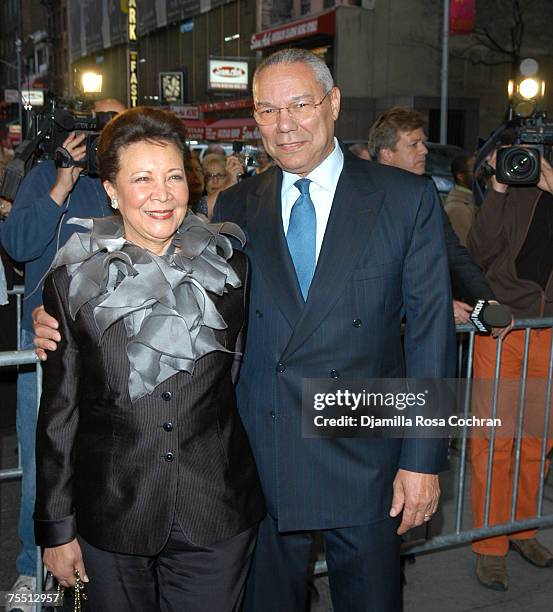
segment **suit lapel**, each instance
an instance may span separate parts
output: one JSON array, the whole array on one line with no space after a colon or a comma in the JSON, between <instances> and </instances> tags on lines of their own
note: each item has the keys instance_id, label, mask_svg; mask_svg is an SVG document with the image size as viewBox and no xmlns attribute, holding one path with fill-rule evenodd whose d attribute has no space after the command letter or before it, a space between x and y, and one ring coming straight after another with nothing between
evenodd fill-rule
<instances>
[{"instance_id":1,"label":"suit lapel","mask_svg":"<svg viewBox=\"0 0 553 612\"><path fill-rule=\"evenodd\" d=\"M276 168L264 173L263 179L254 193L249 198L248 206L251 211L248 215L248 226L250 238L250 246L267 285L278 307L293 329L304 307L304 305L295 270L288 249L282 226L281 203L282 172Z\"/></svg>"},{"instance_id":2,"label":"suit lapel","mask_svg":"<svg viewBox=\"0 0 553 612\"><path fill-rule=\"evenodd\" d=\"M370 234L384 199L384 191L375 191L367 177L367 168L365 164L352 168L346 157L343 170L338 182L316 269L307 300L295 327L294 332L281 358L287 358L302 345L319 326L340 296L349 280L356 263L370 238Z\"/></svg>"}]
</instances>

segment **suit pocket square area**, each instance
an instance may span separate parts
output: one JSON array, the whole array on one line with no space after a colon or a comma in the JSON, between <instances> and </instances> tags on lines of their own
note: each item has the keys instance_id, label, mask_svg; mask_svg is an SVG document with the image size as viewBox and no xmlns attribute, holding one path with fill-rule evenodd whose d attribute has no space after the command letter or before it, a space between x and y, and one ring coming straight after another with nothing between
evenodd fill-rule
<instances>
[{"instance_id":1,"label":"suit pocket square area","mask_svg":"<svg viewBox=\"0 0 553 612\"><path fill-rule=\"evenodd\" d=\"M379 262L367 267L360 267L353 270L352 276L353 280L362 280L400 274L402 269L402 260L391 260L384 262Z\"/></svg>"}]
</instances>

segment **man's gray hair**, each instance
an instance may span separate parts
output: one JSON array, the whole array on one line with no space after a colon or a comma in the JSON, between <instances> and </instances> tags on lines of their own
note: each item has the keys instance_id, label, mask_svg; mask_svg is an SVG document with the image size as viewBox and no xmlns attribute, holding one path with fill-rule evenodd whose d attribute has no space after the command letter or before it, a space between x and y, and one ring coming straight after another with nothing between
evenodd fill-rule
<instances>
[{"instance_id":1,"label":"man's gray hair","mask_svg":"<svg viewBox=\"0 0 553 612\"><path fill-rule=\"evenodd\" d=\"M310 51L300 48L288 48L276 52L263 59L263 60L257 68L254 75L253 82L255 83L256 78L262 70L274 65L285 64L303 63L311 67L316 79L321 85L325 93L331 90L334 85L334 81L329 69L325 62L319 57Z\"/></svg>"}]
</instances>

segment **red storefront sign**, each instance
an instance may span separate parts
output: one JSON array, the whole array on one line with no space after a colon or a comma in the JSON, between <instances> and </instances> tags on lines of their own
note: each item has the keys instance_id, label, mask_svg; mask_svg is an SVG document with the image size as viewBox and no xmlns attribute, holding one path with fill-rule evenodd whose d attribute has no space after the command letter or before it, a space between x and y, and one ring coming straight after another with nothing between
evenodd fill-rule
<instances>
[{"instance_id":1,"label":"red storefront sign","mask_svg":"<svg viewBox=\"0 0 553 612\"><path fill-rule=\"evenodd\" d=\"M333 35L335 32L335 9L325 13L312 17L299 20L277 27L253 34L250 41L250 50L258 50L279 45L293 41L320 34L326 34Z\"/></svg>"},{"instance_id":2,"label":"red storefront sign","mask_svg":"<svg viewBox=\"0 0 553 612\"><path fill-rule=\"evenodd\" d=\"M250 118L236 118L232 119L223 119L212 123L205 129L205 139L219 141L246 140L256 140L260 139L260 134L256 122Z\"/></svg>"},{"instance_id":3,"label":"red storefront sign","mask_svg":"<svg viewBox=\"0 0 553 612\"><path fill-rule=\"evenodd\" d=\"M476 11L475 0L450 0L450 9L449 30L451 35L462 35L472 33L475 25Z\"/></svg>"},{"instance_id":4,"label":"red storefront sign","mask_svg":"<svg viewBox=\"0 0 553 612\"><path fill-rule=\"evenodd\" d=\"M247 108L253 107L253 100L250 98L243 98L241 99L231 100L218 102L202 103L198 105L199 111L204 112L211 112L229 110Z\"/></svg>"},{"instance_id":5,"label":"red storefront sign","mask_svg":"<svg viewBox=\"0 0 553 612\"><path fill-rule=\"evenodd\" d=\"M205 140L205 132L207 127L207 123L199 120L189 119L183 119L183 122L186 128L188 140Z\"/></svg>"},{"instance_id":6,"label":"red storefront sign","mask_svg":"<svg viewBox=\"0 0 553 612\"><path fill-rule=\"evenodd\" d=\"M199 119L199 110L198 106L186 106L172 105L168 107L172 112L176 114L179 118L184 119Z\"/></svg>"}]
</instances>

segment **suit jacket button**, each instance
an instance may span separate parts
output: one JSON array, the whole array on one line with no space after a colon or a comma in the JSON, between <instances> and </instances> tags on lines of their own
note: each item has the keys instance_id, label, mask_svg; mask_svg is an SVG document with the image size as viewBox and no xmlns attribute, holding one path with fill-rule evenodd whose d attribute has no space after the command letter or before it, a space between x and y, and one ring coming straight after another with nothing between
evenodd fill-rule
<instances>
[{"instance_id":1,"label":"suit jacket button","mask_svg":"<svg viewBox=\"0 0 553 612\"><path fill-rule=\"evenodd\" d=\"M164 456L166 462L172 462L174 458L174 456L172 452L168 452L167 454L166 452L165 458Z\"/></svg>"},{"instance_id":2,"label":"suit jacket button","mask_svg":"<svg viewBox=\"0 0 553 612\"><path fill-rule=\"evenodd\" d=\"M353 319L353 326L357 328L361 327L362 323L363 322L359 319L355 319L354 321Z\"/></svg>"},{"instance_id":3,"label":"suit jacket button","mask_svg":"<svg viewBox=\"0 0 553 612\"><path fill-rule=\"evenodd\" d=\"M166 391L162 393L161 396L163 400L167 401L171 400L172 396L172 394L170 391Z\"/></svg>"},{"instance_id":4,"label":"suit jacket button","mask_svg":"<svg viewBox=\"0 0 553 612\"><path fill-rule=\"evenodd\" d=\"M256 310L255 313L256 317L261 318L263 317L263 313L260 310Z\"/></svg>"},{"instance_id":5,"label":"suit jacket button","mask_svg":"<svg viewBox=\"0 0 553 612\"><path fill-rule=\"evenodd\" d=\"M276 412L272 411L270 413L271 418L274 420L276 417L275 413Z\"/></svg>"},{"instance_id":6,"label":"suit jacket button","mask_svg":"<svg viewBox=\"0 0 553 612\"><path fill-rule=\"evenodd\" d=\"M173 426L172 422L165 422L163 425L163 427L166 432L170 432L173 430Z\"/></svg>"},{"instance_id":7,"label":"suit jacket button","mask_svg":"<svg viewBox=\"0 0 553 612\"><path fill-rule=\"evenodd\" d=\"M278 363L276 368L278 373L283 373L286 371L286 367L284 363Z\"/></svg>"},{"instance_id":8,"label":"suit jacket button","mask_svg":"<svg viewBox=\"0 0 553 612\"><path fill-rule=\"evenodd\" d=\"M334 379L338 379L340 376L339 372L338 371L333 369L333 370L330 371L330 377Z\"/></svg>"}]
</instances>

